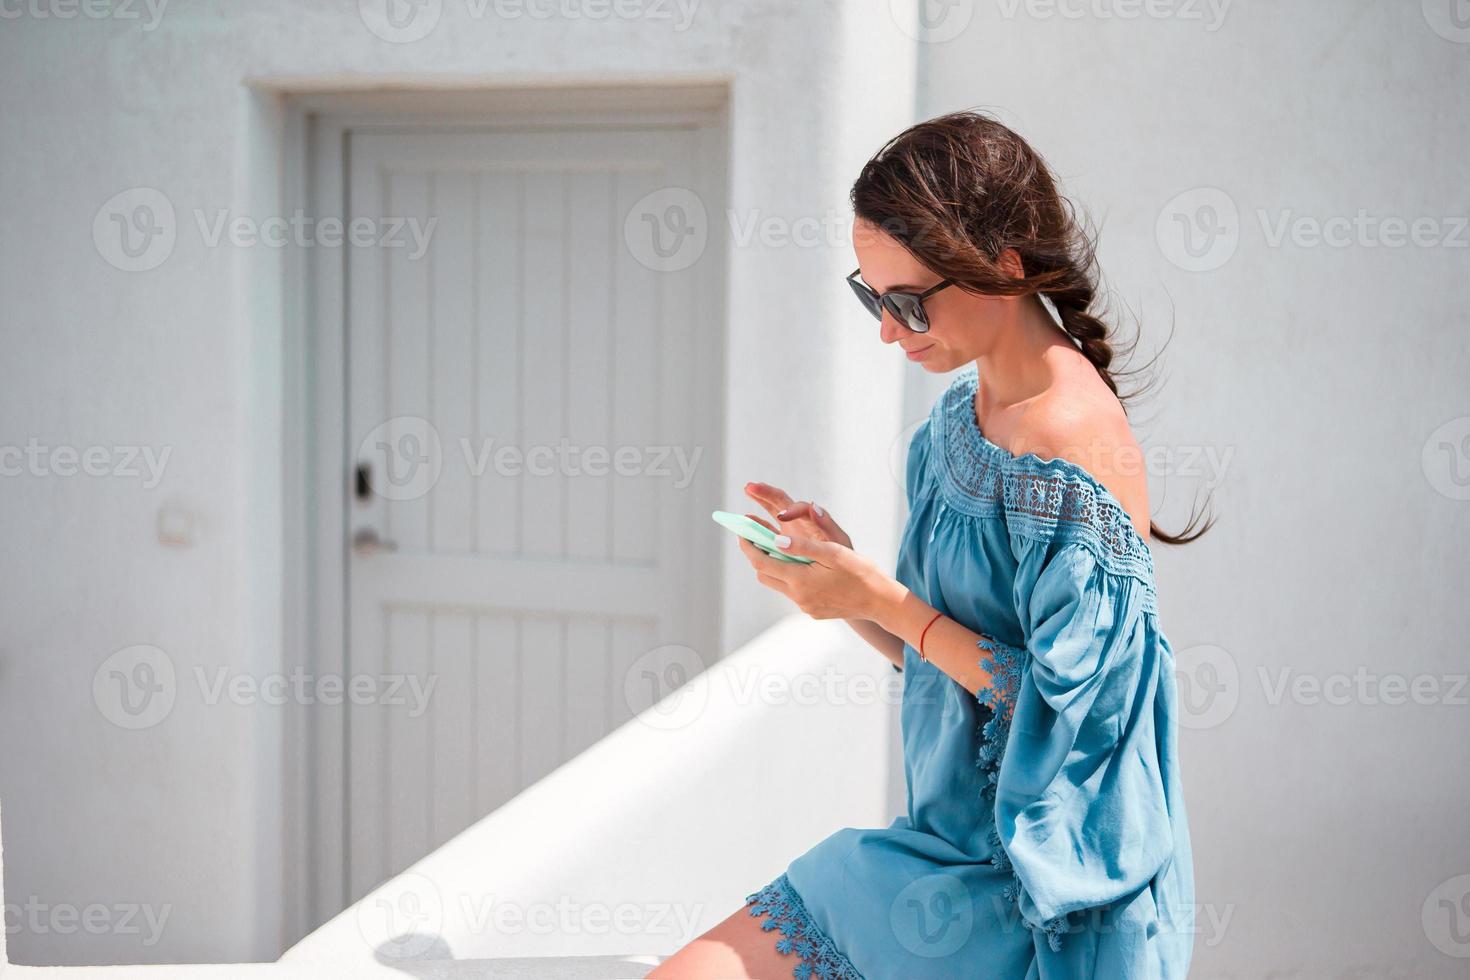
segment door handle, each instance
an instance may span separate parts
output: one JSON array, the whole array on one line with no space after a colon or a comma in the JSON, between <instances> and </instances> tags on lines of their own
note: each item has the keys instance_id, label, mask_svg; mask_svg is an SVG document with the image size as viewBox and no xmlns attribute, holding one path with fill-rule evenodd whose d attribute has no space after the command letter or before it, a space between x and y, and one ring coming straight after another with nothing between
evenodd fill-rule
<instances>
[{"instance_id":1,"label":"door handle","mask_svg":"<svg viewBox=\"0 0 1470 980\"><path fill-rule=\"evenodd\" d=\"M380 538L378 533L373 527L361 527L354 533L351 544L354 551L359 555L365 557L378 552L391 552L397 550L397 546L394 542Z\"/></svg>"}]
</instances>

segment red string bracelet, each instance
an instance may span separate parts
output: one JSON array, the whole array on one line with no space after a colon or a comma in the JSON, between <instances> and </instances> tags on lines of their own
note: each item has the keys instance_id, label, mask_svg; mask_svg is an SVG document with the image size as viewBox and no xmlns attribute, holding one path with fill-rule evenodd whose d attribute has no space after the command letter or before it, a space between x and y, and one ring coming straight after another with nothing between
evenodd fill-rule
<instances>
[{"instance_id":1,"label":"red string bracelet","mask_svg":"<svg viewBox=\"0 0 1470 980\"><path fill-rule=\"evenodd\" d=\"M927 658L924 653L923 646L925 636L928 630L933 624L943 613L936 612L935 616L928 622L921 633L918 646L918 650L921 660L927 663Z\"/></svg>"}]
</instances>

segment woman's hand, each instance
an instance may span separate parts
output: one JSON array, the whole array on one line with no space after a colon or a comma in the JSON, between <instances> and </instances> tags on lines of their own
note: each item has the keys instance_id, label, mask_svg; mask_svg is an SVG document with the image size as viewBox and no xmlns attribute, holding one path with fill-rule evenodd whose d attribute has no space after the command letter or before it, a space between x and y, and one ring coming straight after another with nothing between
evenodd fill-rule
<instances>
[{"instance_id":1,"label":"woman's hand","mask_svg":"<svg viewBox=\"0 0 1470 980\"><path fill-rule=\"evenodd\" d=\"M850 538L824 510L809 502L793 503L785 492L765 484L749 483L746 491L782 523L780 528L754 514L747 515L781 535L776 544L785 553L813 558L813 564L790 563L774 558L742 539L739 544L762 584L782 593L813 619L872 619L883 601L892 601L904 588L868 559L852 551Z\"/></svg>"},{"instance_id":2,"label":"woman's hand","mask_svg":"<svg viewBox=\"0 0 1470 980\"><path fill-rule=\"evenodd\" d=\"M833 542L783 535L777 538L777 547L784 553L814 559L812 564L791 563L774 558L742 539L738 543L763 584L787 596L804 612L815 619L873 619L884 603L896 601L895 590L902 591L903 587L884 573L873 562L843 545Z\"/></svg>"},{"instance_id":3,"label":"woman's hand","mask_svg":"<svg viewBox=\"0 0 1470 980\"><path fill-rule=\"evenodd\" d=\"M851 550L853 544L846 532L832 519L831 515L814 502L793 500L784 490L764 483L752 482L745 485L745 492L782 525L779 529L767 521L753 514L747 515L774 531L821 541L831 541Z\"/></svg>"}]
</instances>

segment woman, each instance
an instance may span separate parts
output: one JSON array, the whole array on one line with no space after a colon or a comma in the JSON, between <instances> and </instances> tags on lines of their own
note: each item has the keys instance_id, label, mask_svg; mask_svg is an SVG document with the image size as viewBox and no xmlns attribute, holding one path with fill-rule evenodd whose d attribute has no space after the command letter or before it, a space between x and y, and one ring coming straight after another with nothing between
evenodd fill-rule
<instances>
[{"instance_id":1,"label":"woman","mask_svg":"<svg viewBox=\"0 0 1470 980\"><path fill-rule=\"evenodd\" d=\"M745 490L779 523L778 546L816 564L785 563L740 543L758 578L816 618L843 618L905 674L902 715L907 811L884 830L842 829L815 846L726 920L660 965L652 977L945 978L1184 977L1192 948L1192 864L1176 749L1173 652L1158 623L1149 538L1184 544L1209 528L1168 536L1151 524L1143 460L1116 392L1107 327L1091 313L1097 281L1092 246L1038 155L1017 134L982 114L964 111L917 124L888 143L864 168L852 189L858 269L848 282L880 324L880 337L935 374L963 368L913 435L905 466L909 514L894 578L858 554L830 513L763 483Z\"/></svg>"}]
</instances>

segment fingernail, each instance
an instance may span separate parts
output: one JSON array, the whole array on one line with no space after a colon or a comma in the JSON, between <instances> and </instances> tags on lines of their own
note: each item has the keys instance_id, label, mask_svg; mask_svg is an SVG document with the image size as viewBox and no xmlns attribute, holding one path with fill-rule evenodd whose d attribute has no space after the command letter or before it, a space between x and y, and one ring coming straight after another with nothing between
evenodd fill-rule
<instances>
[{"instance_id":1,"label":"fingernail","mask_svg":"<svg viewBox=\"0 0 1470 980\"><path fill-rule=\"evenodd\" d=\"M775 535L774 542L777 547L783 549L789 548L791 544L791 540L789 536L782 534L780 535Z\"/></svg>"},{"instance_id":2,"label":"fingernail","mask_svg":"<svg viewBox=\"0 0 1470 980\"><path fill-rule=\"evenodd\" d=\"M825 515L823 508L818 504L814 502L812 505L812 508L815 514L820 517Z\"/></svg>"},{"instance_id":3,"label":"fingernail","mask_svg":"<svg viewBox=\"0 0 1470 980\"><path fill-rule=\"evenodd\" d=\"M778 519L784 519L789 511L784 509L777 513Z\"/></svg>"}]
</instances>

